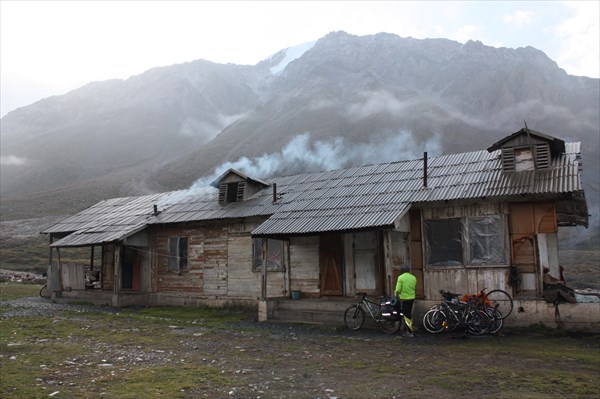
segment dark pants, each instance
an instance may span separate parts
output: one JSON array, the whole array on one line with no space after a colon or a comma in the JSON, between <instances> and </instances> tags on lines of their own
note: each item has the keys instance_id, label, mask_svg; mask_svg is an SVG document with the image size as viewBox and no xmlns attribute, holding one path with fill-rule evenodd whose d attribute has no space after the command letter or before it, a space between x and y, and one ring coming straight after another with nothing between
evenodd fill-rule
<instances>
[{"instance_id":1,"label":"dark pants","mask_svg":"<svg viewBox=\"0 0 600 399\"><path fill-rule=\"evenodd\" d=\"M400 300L400 305L401 311L404 315L405 323L408 328L409 332L412 332L412 311L414 302L414 298L409 300Z\"/></svg>"}]
</instances>

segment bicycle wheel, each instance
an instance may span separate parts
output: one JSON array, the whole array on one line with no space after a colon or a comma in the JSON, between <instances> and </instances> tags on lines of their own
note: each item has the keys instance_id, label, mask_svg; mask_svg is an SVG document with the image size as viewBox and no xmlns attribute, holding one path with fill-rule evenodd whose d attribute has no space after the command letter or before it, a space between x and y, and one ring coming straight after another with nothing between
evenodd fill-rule
<instances>
[{"instance_id":1,"label":"bicycle wheel","mask_svg":"<svg viewBox=\"0 0 600 399\"><path fill-rule=\"evenodd\" d=\"M345 325L348 329L355 330L359 330L363 325L365 321L365 313L363 309L358 305L353 305L346 309L344 316L344 321Z\"/></svg>"},{"instance_id":2,"label":"bicycle wheel","mask_svg":"<svg viewBox=\"0 0 600 399\"><path fill-rule=\"evenodd\" d=\"M380 328L384 333L389 334L394 334L399 331L399 330L401 326L401 321L397 320L398 321L386 320L380 320L378 323Z\"/></svg>"},{"instance_id":3,"label":"bicycle wheel","mask_svg":"<svg viewBox=\"0 0 600 399\"><path fill-rule=\"evenodd\" d=\"M40 297L47 299L51 298L50 297L50 292L46 284L40 289L39 293Z\"/></svg>"},{"instance_id":4,"label":"bicycle wheel","mask_svg":"<svg viewBox=\"0 0 600 399\"><path fill-rule=\"evenodd\" d=\"M495 308L493 308L487 307L485 311L490 316L494 318L493 322L492 322L490 330L487 332L490 334L494 334L496 333L502 328L503 324L503 316L499 310Z\"/></svg>"},{"instance_id":5,"label":"bicycle wheel","mask_svg":"<svg viewBox=\"0 0 600 399\"><path fill-rule=\"evenodd\" d=\"M476 309L475 310L468 312L465 318L465 324L467 329L470 334L477 336L483 335L489 332L491 328L494 321L494 318L482 310Z\"/></svg>"},{"instance_id":6,"label":"bicycle wheel","mask_svg":"<svg viewBox=\"0 0 600 399\"><path fill-rule=\"evenodd\" d=\"M431 309L424 315L423 320L423 325L426 330L431 333L440 333L446 329L446 318L445 314L441 311L437 309Z\"/></svg>"},{"instance_id":7,"label":"bicycle wheel","mask_svg":"<svg viewBox=\"0 0 600 399\"><path fill-rule=\"evenodd\" d=\"M513 309L513 299L506 291L497 289L488 292L485 297L484 303L489 307L496 308L500 313L503 319L509 316Z\"/></svg>"}]
</instances>

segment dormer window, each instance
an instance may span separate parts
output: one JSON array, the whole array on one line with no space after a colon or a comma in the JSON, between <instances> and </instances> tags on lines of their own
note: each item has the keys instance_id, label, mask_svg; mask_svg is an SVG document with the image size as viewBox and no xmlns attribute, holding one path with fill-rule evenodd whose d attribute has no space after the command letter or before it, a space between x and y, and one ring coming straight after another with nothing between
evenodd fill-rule
<instances>
[{"instance_id":1,"label":"dormer window","mask_svg":"<svg viewBox=\"0 0 600 399\"><path fill-rule=\"evenodd\" d=\"M489 147L487 151L491 152L500 149L501 151L502 167L504 172L515 172L541 170L548 170L551 166L551 159L565 152L565 146L564 141L555 138L541 133L526 129L523 129Z\"/></svg>"},{"instance_id":2,"label":"dormer window","mask_svg":"<svg viewBox=\"0 0 600 399\"><path fill-rule=\"evenodd\" d=\"M533 146L520 147L502 148L502 156L503 170L506 172L514 172L549 169L550 165L550 152L549 145L545 143L539 143Z\"/></svg>"},{"instance_id":3,"label":"dormer window","mask_svg":"<svg viewBox=\"0 0 600 399\"><path fill-rule=\"evenodd\" d=\"M225 205L230 203L241 202L248 199L261 190L269 186L267 183L255 178L252 178L234 169L230 169L210 184L219 190L218 200L221 205Z\"/></svg>"}]
</instances>

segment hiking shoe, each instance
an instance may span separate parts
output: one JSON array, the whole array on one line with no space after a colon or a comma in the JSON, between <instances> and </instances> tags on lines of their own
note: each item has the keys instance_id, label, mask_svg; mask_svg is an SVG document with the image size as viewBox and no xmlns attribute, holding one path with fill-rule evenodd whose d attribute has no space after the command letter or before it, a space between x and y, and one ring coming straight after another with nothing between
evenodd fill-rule
<instances>
[{"instance_id":1,"label":"hiking shoe","mask_svg":"<svg viewBox=\"0 0 600 399\"><path fill-rule=\"evenodd\" d=\"M410 338L414 337L413 333L411 332L406 332L408 331L402 333L403 338L404 337L410 337Z\"/></svg>"}]
</instances>

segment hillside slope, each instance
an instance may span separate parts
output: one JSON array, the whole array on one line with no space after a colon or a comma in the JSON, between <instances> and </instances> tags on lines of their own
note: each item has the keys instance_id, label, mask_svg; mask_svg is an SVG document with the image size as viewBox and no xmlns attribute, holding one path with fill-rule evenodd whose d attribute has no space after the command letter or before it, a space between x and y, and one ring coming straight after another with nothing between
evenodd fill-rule
<instances>
[{"instance_id":1,"label":"hillside slope","mask_svg":"<svg viewBox=\"0 0 600 399\"><path fill-rule=\"evenodd\" d=\"M203 60L154 69L126 80L95 82L61 96L52 97L12 112L1 119L2 158L1 180L2 218L6 220L75 212L104 198L183 188L227 166L236 166L260 178L320 169L420 157L425 150L432 155L482 149L527 125L531 128L563 139L583 142L584 180L596 236L598 229L600 126L600 80L568 75L542 52L531 47L515 49L489 47L473 41L462 44L444 39L411 39L385 33L359 37L336 31L302 48L285 49L254 66L218 64Z\"/></svg>"}]
</instances>

